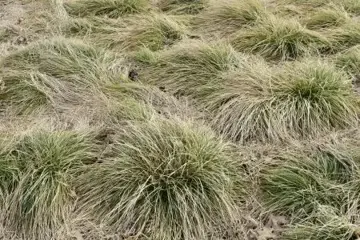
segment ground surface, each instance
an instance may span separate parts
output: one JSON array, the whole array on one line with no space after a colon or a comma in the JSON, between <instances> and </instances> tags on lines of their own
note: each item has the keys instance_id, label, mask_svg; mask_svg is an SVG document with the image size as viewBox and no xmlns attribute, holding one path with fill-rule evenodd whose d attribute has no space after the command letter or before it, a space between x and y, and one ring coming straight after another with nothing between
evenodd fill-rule
<instances>
[{"instance_id":1,"label":"ground surface","mask_svg":"<svg viewBox=\"0 0 360 240\"><path fill-rule=\"evenodd\" d=\"M0 0L0 216L0 239L41 239L71 240L100 239L203 240L207 239L250 240L291 239L326 240L360 240L359 200L360 182L359 114L360 60L360 4L353 0L276 1L236 0L232 1L134 0Z\"/></svg>"}]
</instances>

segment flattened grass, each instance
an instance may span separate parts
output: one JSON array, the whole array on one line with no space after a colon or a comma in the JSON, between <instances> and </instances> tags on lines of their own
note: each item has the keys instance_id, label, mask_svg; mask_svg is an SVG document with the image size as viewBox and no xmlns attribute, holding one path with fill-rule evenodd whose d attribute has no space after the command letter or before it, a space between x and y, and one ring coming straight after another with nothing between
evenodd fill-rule
<instances>
[{"instance_id":1,"label":"flattened grass","mask_svg":"<svg viewBox=\"0 0 360 240\"><path fill-rule=\"evenodd\" d=\"M70 15L81 17L90 16L106 16L110 18L118 18L130 14L134 14L144 12L149 6L149 1L147 0L86 0L76 0L78 1L68 2L65 4L65 8Z\"/></svg>"},{"instance_id":2,"label":"flattened grass","mask_svg":"<svg viewBox=\"0 0 360 240\"><path fill-rule=\"evenodd\" d=\"M118 231L126 232L131 231L136 236L143 235L152 239L207 239L207 234L214 226L215 222L223 221L227 223L232 222L237 195L234 191L234 184L238 182L239 174L236 170L236 162L228 151L228 144L217 138L207 127L196 127L189 123L177 121L155 120L142 124L130 124L119 132L119 136L115 142L112 155L107 159L103 159L103 163L85 168L82 176L78 183L78 189L82 196L80 200L83 211L90 211L95 217Z\"/></svg>"},{"instance_id":3,"label":"flattened grass","mask_svg":"<svg viewBox=\"0 0 360 240\"><path fill-rule=\"evenodd\" d=\"M231 43L236 50L260 55L270 60L292 60L305 55L307 53L315 53L319 50L329 47L330 44L326 37L315 31L308 30L297 21L293 19L282 19L271 16L253 26L248 27L235 33L231 38Z\"/></svg>"}]
</instances>

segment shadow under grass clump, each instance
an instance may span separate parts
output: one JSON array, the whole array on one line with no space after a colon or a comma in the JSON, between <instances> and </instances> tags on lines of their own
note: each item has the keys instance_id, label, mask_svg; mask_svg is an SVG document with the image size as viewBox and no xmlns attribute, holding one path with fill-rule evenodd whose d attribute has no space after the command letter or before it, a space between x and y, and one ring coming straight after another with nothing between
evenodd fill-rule
<instances>
[{"instance_id":1,"label":"shadow under grass clump","mask_svg":"<svg viewBox=\"0 0 360 240\"><path fill-rule=\"evenodd\" d=\"M207 232L215 228L213 224L221 222L227 223L232 222L235 206L234 202L241 194L234 191L236 183L240 183L241 178L236 166L238 160L234 161L228 151L229 145L216 137L213 132L204 127L198 127L186 122L155 119L146 123L129 123L126 127L119 131L112 149L113 154L100 164L83 169L83 174L78 181L78 190L81 195L80 204L81 210L92 214L98 219L114 229L125 234L129 231L135 236L145 236L151 239L207 239Z\"/></svg>"},{"instance_id":2,"label":"shadow under grass clump","mask_svg":"<svg viewBox=\"0 0 360 240\"><path fill-rule=\"evenodd\" d=\"M219 43L210 44L200 41L186 41L172 48L159 54L154 53L146 49L143 49L136 55L136 59L144 64L142 75L147 77L143 80L164 88L169 92L176 95L188 95L193 96L199 93L196 87L200 87L208 83L215 82L219 79L219 75L223 72L236 67L238 63L238 55L230 45Z\"/></svg>"},{"instance_id":3,"label":"shadow under grass clump","mask_svg":"<svg viewBox=\"0 0 360 240\"><path fill-rule=\"evenodd\" d=\"M18 233L19 237L26 236L26 239L51 239L59 228L62 227L68 216L71 213L76 196L75 190L72 183L76 172L81 166L94 159L94 146L90 137L85 134L80 134L69 132L36 132L25 136L16 143L13 150L4 158L12 162L14 167L18 172L18 177L12 189L10 189L7 197L6 219L6 225Z\"/></svg>"},{"instance_id":4,"label":"shadow under grass clump","mask_svg":"<svg viewBox=\"0 0 360 240\"><path fill-rule=\"evenodd\" d=\"M158 6L162 11L167 12L173 14L196 14L200 12L206 7L209 0L161 0L158 2Z\"/></svg>"},{"instance_id":5,"label":"shadow under grass clump","mask_svg":"<svg viewBox=\"0 0 360 240\"><path fill-rule=\"evenodd\" d=\"M144 12L149 6L149 1L147 0L87 0L79 0L71 2L65 3L65 8L70 15L81 17L90 16L106 16L110 18L118 18L130 14L134 14Z\"/></svg>"},{"instance_id":6,"label":"shadow under grass clump","mask_svg":"<svg viewBox=\"0 0 360 240\"><path fill-rule=\"evenodd\" d=\"M220 2L216 1L212 1L209 7L202 13L195 17L195 28L205 34L209 34L218 36L225 37L242 28L245 26L253 24L261 18L265 18L267 14L263 3L258 0L254 0L238 1L231 0L229 1Z\"/></svg>"},{"instance_id":7,"label":"shadow under grass clump","mask_svg":"<svg viewBox=\"0 0 360 240\"><path fill-rule=\"evenodd\" d=\"M309 30L304 27L298 22L296 20L280 19L273 16L265 19L257 23L256 25L248 27L235 33L231 38L231 43L236 50L260 55L269 60L293 60L302 56L310 52L314 53L321 49L329 47L330 44L324 36L317 32Z\"/></svg>"},{"instance_id":8,"label":"shadow under grass clump","mask_svg":"<svg viewBox=\"0 0 360 240\"><path fill-rule=\"evenodd\" d=\"M151 15L139 16L135 16L130 18L120 19L114 19L92 18L76 19L71 21L63 26L63 30L67 35L74 36L79 36L88 38L88 40L96 45L121 51L128 50L133 51L145 46L155 51L171 45L182 39L185 35L185 26L173 16L168 16L161 14L149 14Z\"/></svg>"},{"instance_id":9,"label":"shadow under grass clump","mask_svg":"<svg viewBox=\"0 0 360 240\"><path fill-rule=\"evenodd\" d=\"M356 102L356 96L353 92L351 84L346 75L331 65L317 61L301 62L292 63L286 66L280 71L275 71L271 69L261 60L254 59L244 64L235 71L230 72L221 79L218 83L203 87L202 95L198 94L196 100L199 104L201 109L205 109L213 126L231 140L243 142L250 141L276 141L291 138L311 138L332 130L356 126L358 117L357 116L359 108Z\"/></svg>"}]
</instances>

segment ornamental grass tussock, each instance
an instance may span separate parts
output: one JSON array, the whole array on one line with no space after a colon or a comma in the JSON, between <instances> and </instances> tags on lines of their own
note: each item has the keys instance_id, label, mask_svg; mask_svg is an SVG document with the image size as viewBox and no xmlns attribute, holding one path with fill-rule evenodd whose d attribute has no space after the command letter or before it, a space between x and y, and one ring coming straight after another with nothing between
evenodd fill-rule
<instances>
[{"instance_id":1,"label":"ornamental grass tussock","mask_svg":"<svg viewBox=\"0 0 360 240\"><path fill-rule=\"evenodd\" d=\"M301 138L315 136L334 129L340 129L357 125L358 106L356 102L357 97L354 93L350 81L346 75L330 64L314 60L311 65L308 61L290 63L281 70L277 72L266 65L264 61L253 59L234 71L225 75L219 85L211 90L207 89L207 93L199 97L200 105L211 114L212 125L232 140L243 142L255 140L259 141L280 140L290 137Z\"/></svg>"},{"instance_id":2,"label":"ornamental grass tussock","mask_svg":"<svg viewBox=\"0 0 360 240\"><path fill-rule=\"evenodd\" d=\"M59 102L70 103L78 102L82 97L81 101L85 101L85 95L96 92L101 86L122 81L126 81L126 67L122 57L104 50L87 45L80 41L74 40L61 39L49 40L36 42L4 57L0 63L2 67L0 74L3 86L0 93L1 100L14 109L14 111L20 114L25 114L45 108L60 107Z\"/></svg>"},{"instance_id":3,"label":"ornamental grass tussock","mask_svg":"<svg viewBox=\"0 0 360 240\"><path fill-rule=\"evenodd\" d=\"M245 28L233 34L231 38L231 43L236 50L260 55L269 60L293 60L303 56L309 53L313 53L330 46L330 43L327 38L318 32L307 29L294 19L288 19L276 18L275 16L271 16L259 22L256 25Z\"/></svg>"},{"instance_id":4,"label":"ornamental grass tussock","mask_svg":"<svg viewBox=\"0 0 360 240\"><path fill-rule=\"evenodd\" d=\"M204 32L205 35L210 34L215 34L219 37L226 37L231 34L235 31L239 30L246 26L255 24L258 20L262 18L266 18L267 14L266 9L263 3L259 0L254 0L238 1L233 0L229 1L220 2L216 1L211 1L209 7L200 14L196 16L195 21L195 25L197 30Z\"/></svg>"},{"instance_id":5,"label":"ornamental grass tussock","mask_svg":"<svg viewBox=\"0 0 360 240\"><path fill-rule=\"evenodd\" d=\"M146 11L149 6L149 0L92 0L88 1L80 0L76 0L78 1L69 2L65 4L65 8L70 15L79 17L92 16L106 16L110 18L117 18L122 17L126 15L133 14L137 14Z\"/></svg>"},{"instance_id":6,"label":"ornamental grass tussock","mask_svg":"<svg viewBox=\"0 0 360 240\"><path fill-rule=\"evenodd\" d=\"M165 88L171 93L183 95L191 95L202 94L201 92L197 93L199 87L203 86L210 82L216 82L220 74L236 67L238 63L238 54L230 45L222 43L217 43L211 44L201 41L190 41L191 45L186 41L179 44L167 51L157 54L147 51L142 50L136 57L138 60L146 63L143 69L142 75L147 77L143 80Z\"/></svg>"},{"instance_id":7,"label":"ornamental grass tussock","mask_svg":"<svg viewBox=\"0 0 360 240\"><path fill-rule=\"evenodd\" d=\"M162 11L167 12L171 14L197 14L203 10L207 5L209 1L210 0L159 0L158 2L158 6Z\"/></svg>"},{"instance_id":8,"label":"ornamental grass tussock","mask_svg":"<svg viewBox=\"0 0 360 240\"><path fill-rule=\"evenodd\" d=\"M142 235L154 239L207 239L207 233L211 230L215 223L232 221L236 199L241 198L241 193L234 191L240 187L234 185L241 183L241 173L237 172L237 161L231 157L227 143L217 139L212 131L204 127L195 127L191 123L179 121L159 120L155 119L144 124L130 124L121 131L113 147L111 156L100 164L83 168L83 176L78 180L78 189L82 197L80 201L82 210L91 212L96 218L106 223L114 229L125 231L132 231L137 237Z\"/></svg>"},{"instance_id":9,"label":"ornamental grass tussock","mask_svg":"<svg viewBox=\"0 0 360 240\"><path fill-rule=\"evenodd\" d=\"M94 152L95 146L90 135L78 133L66 132L34 132L19 138L10 153L3 156L3 162L10 164L6 169L11 169L11 174L4 175L6 182L6 208L2 210L6 216L6 225L11 229L16 232L19 237L26 236L27 239L47 239L52 238L54 233L61 228L71 212L76 196L75 189L73 183L78 168L85 164L92 162L95 156Z\"/></svg>"},{"instance_id":10,"label":"ornamental grass tussock","mask_svg":"<svg viewBox=\"0 0 360 240\"><path fill-rule=\"evenodd\" d=\"M352 20L350 14L345 10L343 6L330 5L326 7L325 7L314 13L310 13L308 18L304 21L305 26L310 29L318 29L336 27L340 27L345 24L351 21Z\"/></svg>"},{"instance_id":11,"label":"ornamental grass tussock","mask_svg":"<svg viewBox=\"0 0 360 240\"><path fill-rule=\"evenodd\" d=\"M152 50L156 51L172 45L184 38L186 35L186 26L180 20L173 16L159 13L152 13L147 15L138 15L128 18L110 19L94 17L74 19L70 21L62 27L62 31L71 36L83 38L84 37L94 44L99 46L121 51L127 50L130 51L136 51L143 47L147 47Z\"/></svg>"}]
</instances>

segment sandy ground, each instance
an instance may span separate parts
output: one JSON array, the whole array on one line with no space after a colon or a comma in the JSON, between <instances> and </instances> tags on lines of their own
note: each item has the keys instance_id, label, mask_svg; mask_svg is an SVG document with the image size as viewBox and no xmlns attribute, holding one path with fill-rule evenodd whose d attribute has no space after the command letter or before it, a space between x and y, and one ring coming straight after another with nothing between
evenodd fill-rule
<instances>
[{"instance_id":1,"label":"sandy ground","mask_svg":"<svg viewBox=\"0 0 360 240\"><path fill-rule=\"evenodd\" d=\"M21 1L13 0L1 0L0 3L0 28L5 28L10 26L15 25L23 18L28 9L30 4L22 3Z\"/></svg>"},{"instance_id":2,"label":"sandy ground","mask_svg":"<svg viewBox=\"0 0 360 240\"><path fill-rule=\"evenodd\" d=\"M8 51L16 49L18 46L26 44L28 41L28 30L25 23L29 13L36 10L36 5L34 2L22 0L0 0L0 57L5 55Z\"/></svg>"}]
</instances>

